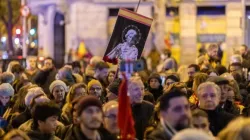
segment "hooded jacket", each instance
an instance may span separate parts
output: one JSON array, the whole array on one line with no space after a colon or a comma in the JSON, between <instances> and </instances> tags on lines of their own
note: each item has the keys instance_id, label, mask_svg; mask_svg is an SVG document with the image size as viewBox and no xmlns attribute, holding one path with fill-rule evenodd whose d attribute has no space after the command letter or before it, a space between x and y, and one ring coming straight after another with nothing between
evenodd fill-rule
<instances>
[{"instance_id":1,"label":"hooded jacket","mask_svg":"<svg viewBox=\"0 0 250 140\"><path fill-rule=\"evenodd\" d=\"M44 134L40 132L37 130L32 130L27 133L27 134L31 140L61 140L59 138L52 134Z\"/></svg>"}]
</instances>

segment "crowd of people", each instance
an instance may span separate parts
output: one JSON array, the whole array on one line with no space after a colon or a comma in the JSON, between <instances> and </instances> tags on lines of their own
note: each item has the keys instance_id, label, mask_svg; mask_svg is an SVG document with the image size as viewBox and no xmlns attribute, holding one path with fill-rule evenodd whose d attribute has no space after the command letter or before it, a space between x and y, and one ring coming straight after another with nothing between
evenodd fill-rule
<instances>
[{"instance_id":1,"label":"crowd of people","mask_svg":"<svg viewBox=\"0 0 250 140\"><path fill-rule=\"evenodd\" d=\"M128 92L134 123L134 128L136 133L135 140L214 140L218 139L223 140L248 140L250 137L250 120L248 117L250 114L250 75L248 72L250 69L250 53L247 46L243 45L230 57L229 67L222 66L218 54L219 47L215 44L211 44L206 48L206 52L198 57L195 64L185 65L178 66L174 58L172 58L169 50L164 50L158 60L150 61L160 63L147 65L145 59L141 58L145 65L144 70L135 72L127 79L128 85ZM7 140L106 140L129 139L120 137L120 128L118 127L119 95L122 92L119 89L124 79L120 76L121 72L117 71L118 66L103 61L101 57L93 56L85 67L78 61L65 64L61 69L56 69L52 58L45 58L42 69L37 67L37 57L31 56L26 58L26 67L16 61L10 62L6 71L0 73L0 139Z\"/></svg>"}]
</instances>

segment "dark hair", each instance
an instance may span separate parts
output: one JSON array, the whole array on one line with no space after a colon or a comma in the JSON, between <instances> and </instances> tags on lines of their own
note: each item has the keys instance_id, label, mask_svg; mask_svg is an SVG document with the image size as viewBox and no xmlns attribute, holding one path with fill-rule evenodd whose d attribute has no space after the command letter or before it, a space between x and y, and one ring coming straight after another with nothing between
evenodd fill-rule
<instances>
[{"instance_id":1,"label":"dark hair","mask_svg":"<svg viewBox=\"0 0 250 140\"><path fill-rule=\"evenodd\" d=\"M96 70L102 70L106 68L109 68L109 65L107 63L103 62L100 62L96 64L95 69Z\"/></svg>"},{"instance_id":2,"label":"dark hair","mask_svg":"<svg viewBox=\"0 0 250 140\"><path fill-rule=\"evenodd\" d=\"M35 128L33 129L37 129L38 127L38 123L39 119L41 121L46 121L46 119L52 116L59 116L61 113L61 111L58 105L55 103L51 101L49 102L39 103L35 105L34 110L32 112L32 117L34 121L33 127Z\"/></svg>"},{"instance_id":3,"label":"dark hair","mask_svg":"<svg viewBox=\"0 0 250 140\"><path fill-rule=\"evenodd\" d=\"M169 57L171 57L171 53L170 49L165 49L164 48L163 53Z\"/></svg>"},{"instance_id":4,"label":"dark hair","mask_svg":"<svg viewBox=\"0 0 250 140\"><path fill-rule=\"evenodd\" d=\"M203 117L208 118L208 114L204 111L199 109L195 109L192 113L192 116L195 117Z\"/></svg>"},{"instance_id":5,"label":"dark hair","mask_svg":"<svg viewBox=\"0 0 250 140\"><path fill-rule=\"evenodd\" d=\"M49 57L47 57L43 60L45 61L46 60L51 60L54 65L55 63L53 62L55 62L53 58Z\"/></svg>"},{"instance_id":6,"label":"dark hair","mask_svg":"<svg viewBox=\"0 0 250 140\"><path fill-rule=\"evenodd\" d=\"M194 68L195 70L195 72L199 72L200 71L200 67L196 64L191 64L187 67L190 68Z\"/></svg>"},{"instance_id":7,"label":"dark hair","mask_svg":"<svg viewBox=\"0 0 250 140\"><path fill-rule=\"evenodd\" d=\"M236 71L235 71L230 74L234 77L235 81L237 81L238 84L242 83L243 79L240 73Z\"/></svg>"},{"instance_id":8,"label":"dark hair","mask_svg":"<svg viewBox=\"0 0 250 140\"><path fill-rule=\"evenodd\" d=\"M24 68L19 64L15 64L11 69L11 72L14 73L19 73L24 72Z\"/></svg>"},{"instance_id":9,"label":"dark hair","mask_svg":"<svg viewBox=\"0 0 250 140\"><path fill-rule=\"evenodd\" d=\"M160 110L162 111L168 109L170 100L177 97L185 97L187 100L186 94L182 91L179 89L177 89L173 91L165 92L160 98Z\"/></svg>"},{"instance_id":10,"label":"dark hair","mask_svg":"<svg viewBox=\"0 0 250 140\"><path fill-rule=\"evenodd\" d=\"M81 68L81 65L79 61L75 61L71 63L73 69L76 68Z\"/></svg>"},{"instance_id":11,"label":"dark hair","mask_svg":"<svg viewBox=\"0 0 250 140\"><path fill-rule=\"evenodd\" d=\"M216 70L219 75L221 75L227 72L227 68L224 66L220 65L216 67Z\"/></svg>"}]
</instances>

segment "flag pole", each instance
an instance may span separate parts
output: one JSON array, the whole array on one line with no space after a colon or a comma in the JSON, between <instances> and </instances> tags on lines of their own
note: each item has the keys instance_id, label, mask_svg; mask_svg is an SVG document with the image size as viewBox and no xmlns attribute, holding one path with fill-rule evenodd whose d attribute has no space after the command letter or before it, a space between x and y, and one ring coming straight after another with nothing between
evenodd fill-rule
<instances>
[{"instance_id":1,"label":"flag pole","mask_svg":"<svg viewBox=\"0 0 250 140\"><path fill-rule=\"evenodd\" d=\"M135 10L136 14L137 13L139 6L141 2L141 0L139 0L139 1Z\"/></svg>"}]
</instances>

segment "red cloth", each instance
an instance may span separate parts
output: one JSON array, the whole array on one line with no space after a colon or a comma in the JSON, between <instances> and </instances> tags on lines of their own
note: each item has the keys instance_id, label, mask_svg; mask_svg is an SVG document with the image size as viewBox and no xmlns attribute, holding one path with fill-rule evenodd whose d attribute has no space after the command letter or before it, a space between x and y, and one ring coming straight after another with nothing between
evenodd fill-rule
<instances>
[{"instance_id":1,"label":"red cloth","mask_svg":"<svg viewBox=\"0 0 250 140\"><path fill-rule=\"evenodd\" d=\"M131 106L129 97L127 95L127 86L128 88L127 80L125 74L123 74L123 78L124 76L121 86L120 84L119 93L119 100L118 117L118 125L120 129L121 140L134 140L135 138L135 133L134 122L132 114Z\"/></svg>"},{"instance_id":2,"label":"red cloth","mask_svg":"<svg viewBox=\"0 0 250 140\"><path fill-rule=\"evenodd\" d=\"M107 56L104 56L103 59L106 63L107 62L111 63L115 65L118 64L118 59L117 58L111 59Z\"/></svg>"}]
</instances>

